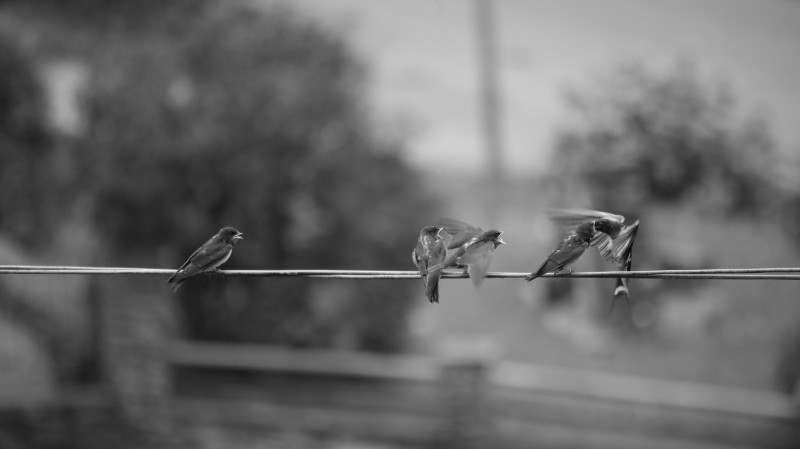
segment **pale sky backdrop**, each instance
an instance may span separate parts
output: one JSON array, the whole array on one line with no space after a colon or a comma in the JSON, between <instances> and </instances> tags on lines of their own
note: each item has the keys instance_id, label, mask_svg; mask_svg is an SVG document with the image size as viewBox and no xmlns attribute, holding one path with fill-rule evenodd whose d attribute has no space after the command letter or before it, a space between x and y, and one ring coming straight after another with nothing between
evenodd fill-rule
<instances>
[{"instance_id":1,"label":"pale sky backdrop","mask_svg":"<svg viewBox=\"0 0 800 449\"><path fill-rule=\"evenodd\" d=\"M502 99L502 123L506 168L518 173L545 170L556 128L566 120L563 93L568 86L586 86L619 63L634 60L666 68L682 56L694 60L702 78L730 83L744 112L764 114L772 126L777 143L784 151L800 154L800 1L788 0L498 0L494 2ZM451 172L480 170L485 158L480 118L474 0L304 0L287 2L333 28L341 30L370 70L370 101L384 120L400 123L409 130L409 160ZM287 0L256 0L271 3Z\"/></svg>"}]
</instances>

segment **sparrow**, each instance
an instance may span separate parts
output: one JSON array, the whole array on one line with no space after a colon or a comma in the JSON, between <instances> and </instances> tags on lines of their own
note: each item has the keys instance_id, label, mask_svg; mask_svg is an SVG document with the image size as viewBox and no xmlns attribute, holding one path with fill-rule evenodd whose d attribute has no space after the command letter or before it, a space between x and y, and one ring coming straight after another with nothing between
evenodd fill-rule
<instances>
[{"instance_id":1,"label":"sparrow","mask_svg":"<svg viewBox=\"0 0 800 449\"><path fill-rule=\"evenodd\" d=\"M419 271L424 285L426 295L431 303L439 303L439 298L438 285L441 275L441 270L429 271L429 268L435 265L440 264L444 261L446 254L446 250L444 244L444 240L440 234L442 228L434 226L425 226L420 231L416 246L412 253L412 261Z\"/></svg>"},{"instance_id":2,"label":"sparrow","mask_svg":"<svg viewBox=\"0 0 800 449\"><path fill-rule=\"evenodd\" d=\"M195 251L167 281L171 286L172 291L177 291L183 282L189 278L199 274L216 270L220 266L228 260L237 241L243 239L242 233L231 227L223 227L219 232L212 237Z\"/></svg>"},{"instance_id":3,"label":"sparrow","mask_svg":"<svg viewBox=\"0 0 800 449\"><path fill-rule=\"evenodd\" d=\"M453 250L444 262L429 269L431 271L441 270L450 267L466 267L466 271L476 288L480 286L488 270L493 253L497 247L505 243L501 237L503 231L491 229L487 231L460 221L452 219L441 219L439 223L446 233L452 236L446 248Z\"/></svg>"},{"instance_id":4,"label":"sparrow","mask_svg":"<svg viewBox=\"0 0 800 449\"><path fill-rule=\"evenodd\" d=\"M638 220L628 226L624 224L625 218L620 215L586 209L554 209L550 211L552 220L560 223L568 229L588 220L594 220L597 233L589 244L595 247L606 260L615 263L618 271L630 271L632 264L632 249L639 225ZM630 295L626 278L616 278L614 294L609 312L613 311L614 304L620 297L630 302Z\"/></svg>"},{"instance_id":5,"label":"sparrow","mask_svg":"<svg viewBox=\"0 0 800 449\"><path fill-rule=\"evenodd\" d=\"M549 272L559 272L566 269L578 259L584 252L589 245L596 233L595 224L594 220L581 223L565 237L555 250L549 255L536 271L525 277L528 282Z\"/></svg>"}]
</instances>

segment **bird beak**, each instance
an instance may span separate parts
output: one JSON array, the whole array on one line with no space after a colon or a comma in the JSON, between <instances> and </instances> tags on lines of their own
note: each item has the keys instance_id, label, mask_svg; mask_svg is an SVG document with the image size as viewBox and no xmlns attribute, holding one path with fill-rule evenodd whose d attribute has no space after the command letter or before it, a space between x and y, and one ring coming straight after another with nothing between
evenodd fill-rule
<instances>
[{"instance_id":1,"label":"bird beak","mask_svg":"<svg viewBox=\"0 0 800 449\"><path fill-rule=\"evenodd\" d=\"M243 238L243 234L240 232L232 237L233 240L235 241L242 240Z\"/></svg>"},{"instance_id":2,"label":"bird beak","mask_svg":"<svg viewBox=\"0 0 800 449\"><path fill-rule=\"evenodd\" d=\"M504 242L501 236L498 236L497 242L499 243L497 244L506 244L505 240Z\"/></svg>"}]
</instances>

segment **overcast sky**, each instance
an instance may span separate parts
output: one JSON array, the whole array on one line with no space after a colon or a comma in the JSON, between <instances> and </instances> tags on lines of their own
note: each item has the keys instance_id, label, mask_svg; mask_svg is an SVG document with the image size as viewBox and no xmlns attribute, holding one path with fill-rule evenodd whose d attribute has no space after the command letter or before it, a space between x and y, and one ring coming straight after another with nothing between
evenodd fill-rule
<instances>
[{"instance_id":1,"label":"overcast sky","mask_svg":"<svg viewBox=\"0 0 800 449\"><path fill-rule=\"evenodd\" d=\"M800 1L782 0L498 0L494 3L502 97L506 166L517 171L541 170L546 162L556 127L565 121L563 95L566 86L585 86L616 64L635 59L666 67L680 57L693 58L703 78L730 82L744 111L765 113L782 148L800 154ZM473 0L305 0L290 3L343 33L369 67L371 75L372 102L382 116L408 124L412 130L409 155L413 162L430 161L450 170L479 170L484 159L479 110L476 39Z\"/></svg>"}]
</instances>

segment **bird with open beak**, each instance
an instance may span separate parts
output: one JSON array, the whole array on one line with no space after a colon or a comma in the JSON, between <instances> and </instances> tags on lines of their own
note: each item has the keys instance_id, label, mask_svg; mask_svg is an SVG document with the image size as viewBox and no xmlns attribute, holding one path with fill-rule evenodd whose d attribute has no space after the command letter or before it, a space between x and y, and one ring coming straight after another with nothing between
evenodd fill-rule
<instances>
[{"instance_id":1,"label":"bird with open beak","mask_svg":"<svg viewBox=\"0 0 800 449\"><path fill-rule=\"evenodd\" d=\"M451 238L446 248L453 250L444 262L430 269L430 271L453 267L464 267L475 287L480 286L488 270L493 254L497 247L505 243L502 239L502 231L492 229L485 231L481 228L453 219L441 219L439 224Z\"/></svg>"},{"instance_id":2,"label":"bird with open beak","mask_svg":"<svg viewBox=\"0 0 800 449\"><path fill-rule=\"evenodd\" d=\"M183 283L190 277L216 270L224 263L228 260L232 253L233 247L237 241L243 239L242 233L231 227L223 227L218 233L213 236L195 251L167 281L171 286L172 291L177 291Z\"/></svg>"}]
</instances>

